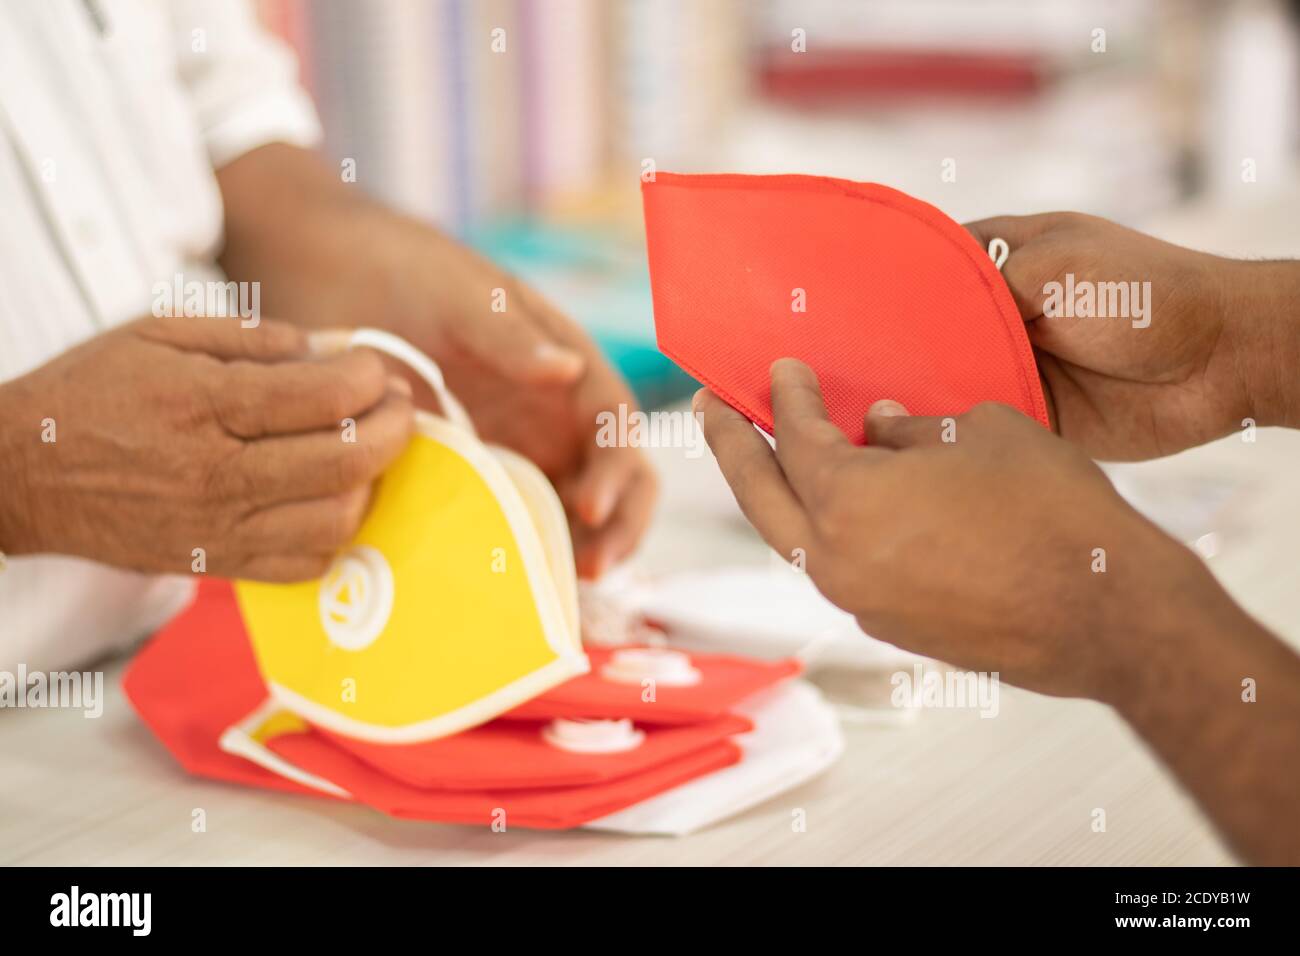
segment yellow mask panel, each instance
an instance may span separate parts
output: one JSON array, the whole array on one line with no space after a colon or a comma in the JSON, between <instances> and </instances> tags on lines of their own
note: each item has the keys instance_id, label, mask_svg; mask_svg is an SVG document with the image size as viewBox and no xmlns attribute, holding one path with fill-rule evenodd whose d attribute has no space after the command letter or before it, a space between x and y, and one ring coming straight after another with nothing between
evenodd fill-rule
<instances>
[{"instance_id":1,"label":"yellow mask panel","mask_svg":"<svg viewBox=\"0 0 1300 956\"><path fill-rule=\"evenodd\" d=\"M589 669L577 632L576 593L571 550L563 511L548 481L530 462L504 450L487 448L463 427L421 412L416 437L376 485L371 509L357 535L321 581L284 585L238 581L236 592L257 661L275 701L312 723L354 737L387 743L406 743L448 735L485 721Z\"/></svg>"}]
</instances>

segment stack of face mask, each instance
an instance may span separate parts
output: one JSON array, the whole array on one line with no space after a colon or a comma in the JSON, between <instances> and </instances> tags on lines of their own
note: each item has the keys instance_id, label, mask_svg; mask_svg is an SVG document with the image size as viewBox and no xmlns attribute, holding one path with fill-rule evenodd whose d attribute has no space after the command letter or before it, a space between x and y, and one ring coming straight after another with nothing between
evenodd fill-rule
<instances>
[{"instance_id":1,"label":"stack of face mask","mask_svg":"<svg viewBox=\"0 0 1300 956\"><path fill-rule=\"evenodd\" d=\"M632 832L686 833L801 782L832 763L842 747L835 719L816 691L792 678L799 664L644 647L582 647L572 557L563 511L548 481L527 460L479 442L435 370L424 370L448 417L420 414L417 437L377 485L372 506L356 538L321 581L290 585L212 583L136 656L125 678L125 691L142 718L189 772L209 777L363 803L395 816L494 827L564 828L586 824ZM410 356L364 329L349 340Z\"/></svg>"}]
</instances>

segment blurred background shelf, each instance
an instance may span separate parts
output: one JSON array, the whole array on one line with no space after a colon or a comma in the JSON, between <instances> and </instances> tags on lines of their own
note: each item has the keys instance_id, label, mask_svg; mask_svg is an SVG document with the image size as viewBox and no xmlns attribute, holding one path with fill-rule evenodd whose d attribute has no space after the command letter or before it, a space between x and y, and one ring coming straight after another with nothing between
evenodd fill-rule
<instances>
[{"instance_id":1,"label":"blurred background shelf","mask_svg":"<svg viewBox=\"0 0 1300 956\"><path fill-rule=\"evenodd\" d=\"M1258 209L1287 197L1295 160L1297 100L1294 5L1273 0L395 0L260 0L262 18L295 48L327 130L326 154L355 162L360 187L467 240L534 283L591 330L649 404L680 398L690 383L654 350L649 291L641 245L639 181L646 170L810 173L881 182L926 199L961 221L997 214L1076 209L1141 226L1183 208Z\"/></svg>"}]
</instances>

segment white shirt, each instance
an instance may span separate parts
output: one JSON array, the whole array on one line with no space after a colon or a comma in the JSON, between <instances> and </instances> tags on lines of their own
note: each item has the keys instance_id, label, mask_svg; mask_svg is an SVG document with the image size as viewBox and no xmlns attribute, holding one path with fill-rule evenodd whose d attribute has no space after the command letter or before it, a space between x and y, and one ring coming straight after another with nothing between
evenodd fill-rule
<instances>
[{"instance_id":1,"label":"white shirt","mask_svg":"<svg viewBox=\"0 0 1300 956\"><path fill-rule=\"evenodd\" d=\"M153 285L182 273L188 278L218 278L214 260L222 241L222 205L213 170L255 147L274 141L314 147L320 135L314 109L296 81L296 61L288 49L261 30L243 0L8 0L0 5L0 308L0 382L19 376L107 328L151 312ZM24 663L31 670L60 669L124 646L157 627L189 600L194 582L186 577L154 577L115 569L73 557L10 557L0 576L0 671Z\"/></svg>"}]
</instances>

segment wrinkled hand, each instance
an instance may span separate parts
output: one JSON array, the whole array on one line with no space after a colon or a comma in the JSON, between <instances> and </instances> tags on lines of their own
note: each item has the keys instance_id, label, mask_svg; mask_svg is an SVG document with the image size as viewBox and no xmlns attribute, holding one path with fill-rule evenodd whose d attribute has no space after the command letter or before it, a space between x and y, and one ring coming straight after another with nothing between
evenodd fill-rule
<instances>
[{"instance_id":1,"label":"wrinkled hand","mask_svg":"<svg viewBox=\"0 0 1300 956\"><path fill-rule=\"evenodd\" d=\"M634 404L630 392L587 336L567 318L485 258L423 222L399 215L366 198L312 153L279 143L250 151L219 170L227 239L220 262L231 279L261 282L267 312L313 328L375 326L399 334L439 362L452 389L468 409L484 439L511 447L536 461L557 486L569 511L579 572L591 577L631 551L649 521L657 483L646 459L634 448L597 448L597 412ZM437 408L431 394L398 363L389 367L408 377L423 407Z\"/></svg>"},{"instance_id":2,"label":"wrinkled hand","mask_svg":"<svg viewBox=\"0 0 1300 956\"><path fill-rule=\"evenodd\" d=\"M305 335L295 327L267 320L255 328L242 328L237 320L202 318L146 318L93 338L23 377L0 385L0 469L7 481L0 540L10 553L60 552L147 572L190 572L200 547L208 574L279 581L310 579L323 573L335 550L351 539L364 516L371 481L401 452L413 430L413 404L405 382L389 378L377 354L359 349L319 361L308 357ZM343 419L355 420L355 441L346 441ZM54 441L41 440L48 419Z\"/></svg>"},{"instance_id":3,"label":"wrinkled hand","mask_svg":"<svg viewBox=\"0 0 1300 956\"><path fill-rule=\"evenodd\" d=\"M639 448L596 445L599 412L637 408L630 390L588 336L575 324L535 292L463 246L436 237L436 298L431 287L427 319L411 318L399 324L416 344L440 361L449 387L467 408L482 439L514 449L534 461L555 484L568 511L579 574L595 578L634 549L649 522L657 492L657 478ZM419 381L412 382L423 403L436 407Z\"/></svg>"},{"instance_id":4,"label":"wrinkled hand","mask_svg":"<svg viewBox=\"0 0 1300 956\"><path fill-rule=\"evenodd\" d=\"M807 365L785 358L772 367L775 451L749 421L707 390L696 394L706 437L744 513L767 542L788 560L802 552L807 572L825 596L854 615L866 632L900 647L972 670L998 672L1010 682L1052 694L1110 698L1131 676L1134 654L1149 650L1164 637L1165 615L1199 591L1218 590L1199 560L1128 507L1086 455L1007 406L986 403L952 419L911 417L895 402L878 402L866 419L868 447L854 447L828 419L817 379ZM1151 632L1145 649L1136 628Z\"/></svg>"},{"instance_id":5,"label":"wrinkled hand","mask_svg":"<svg viewBox=\"0 0 1300 956\"><path fill-rule=\"evenodd\" d=\"M1007 240L1011 251L1002 271L1024 320L1035 351L1056 430L1097 458L1111 460L1148 459L1198 445L1243 427L1242 419L1253 418L1260 424L1280 423L1278 345L1288 332L1279 320L1294 310L1279 308L1275 317L1266 301L1252 301L1258 286L1278 283L1282 264L1233 261L1175 246L1099 218L1075 213L1053 213L1020 217L992 217L966 226L985 247L994 236ZM1068 273L1077 292L1090 284L1099 301L1122 306L1115 283L1135 284L1140 296L1149 282L1149 300L1129 296L1127 315L1103 318L1045 314L1045 305L1063 306Z\"/></svg>"}]
</instances>

